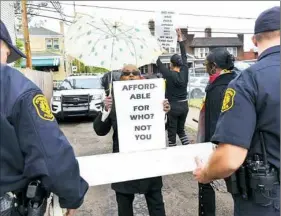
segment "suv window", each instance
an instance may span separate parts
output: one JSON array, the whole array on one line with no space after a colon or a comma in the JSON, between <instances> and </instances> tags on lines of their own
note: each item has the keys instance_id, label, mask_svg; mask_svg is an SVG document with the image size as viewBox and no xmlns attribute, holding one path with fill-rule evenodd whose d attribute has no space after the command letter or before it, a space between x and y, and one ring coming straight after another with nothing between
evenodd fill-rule
<instances>
[{"instance_id":1,"label":"suv window","mask_svg":"<svg viewBox=\"0 0 281 216\"><path fill-rule=\"evenodd\" d=\"M65 79L60 86L61 91L62 90L79 89L102 89L101 81L99 77L95 78L75 79Z\"/></svg>"},{"instance_id":2,"label":"suv window","mask_svg":"<svg viewBox=\"0 0 281 216\"><path fill-rule=\"evenodd\" d=\"M207 84L209 80L207 79L202 79L200 82L200 84L204 84L207 85Z\"/></svg>"},{"instance_id":3,"label":"suv window","mask_svg":"<svg viewBox=\"0 0 281 216\"><path fill-rule=\"evenodd\" d=\"M191 83L195 83L197 80L197 78L190 78L189 82Z\"/></svg>"},{"instance_id":4,"label":"suv window","mask_svg":"<svg viewBox=\"0 0 281 216\"><path fill-rule=\"evenodd\" d=\"M75 89L102 89L101 82L100 78L88 78L86 79L74 79L74 85Z\"/></svg>"}]
</instances>

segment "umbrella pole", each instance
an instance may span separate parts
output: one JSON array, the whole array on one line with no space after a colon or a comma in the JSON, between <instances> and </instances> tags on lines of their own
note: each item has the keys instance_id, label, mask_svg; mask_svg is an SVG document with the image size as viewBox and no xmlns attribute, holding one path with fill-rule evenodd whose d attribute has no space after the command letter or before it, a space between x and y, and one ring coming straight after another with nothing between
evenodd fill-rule
<instances>
[{"instance_id":1,"label":"umbrella pole","mask_svg":"<svg viewBox=\"0 0 281 216\"><path fill-rule=\"evenodd\" d=\"M112 45L111 61L110 65L111 73L110 87L109 92L109 94L110 98L112 95L113 81L113 71L111 65L112 67L113 54L115 39L116 38L113 38ZM115 33L113 34L116 34L117 27L116 29L115 27ZM104 23L105 25L105 22Z\"/></svg>"}]
</instances>

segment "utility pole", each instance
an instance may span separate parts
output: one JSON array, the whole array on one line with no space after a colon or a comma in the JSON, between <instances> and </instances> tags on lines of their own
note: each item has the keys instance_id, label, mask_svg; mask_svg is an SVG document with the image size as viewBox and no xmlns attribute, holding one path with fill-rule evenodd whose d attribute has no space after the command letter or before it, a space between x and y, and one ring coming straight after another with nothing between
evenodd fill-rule
<instances>
[{"instance_id":1,"label":"utility pole","mask_svg":"<svg viewBox=\"0 0 281 216\"><path fill-rule=\"evenodd\" d=\"M75 1L73 1L73 5L74 13L74 18L76 15L76 10L75 5Z\"/></svg>"},{"instance_id":2,"label":"utility pole","mask_svg":"<svg viewBox=\"0 0 281 216\"><path fill-rule=\"evenodd\" d=\"M21 0L22 6L22 11L21 9L22 15L22 24L24 39L25 46L26 60L26 68L28 68L32 69L32 64L31 53L30 42L29 35L28 24L27 13L26 0Z\"/></svg>"}]
</instances>

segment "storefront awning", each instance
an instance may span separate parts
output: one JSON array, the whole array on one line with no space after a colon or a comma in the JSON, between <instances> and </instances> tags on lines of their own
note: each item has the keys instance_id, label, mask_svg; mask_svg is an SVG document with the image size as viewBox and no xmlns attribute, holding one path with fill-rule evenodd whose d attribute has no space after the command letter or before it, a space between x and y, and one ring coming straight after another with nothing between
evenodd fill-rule
<instances>
[{"instance_id":1,"label":"storefront awning","mask_svg":"<svg viewBox=\"0 0 281 216\"><path fill-rule=\"evenodd\" d=\"M35 57L37 58L32 58L32 66L36 67L37 66L59 66L60 64L60 57L51 57L47 58L41 57L42 58ZM24 59L22 59L21 63L21 67L26 67L26 60Z\"/></svg>"}]
</instances>

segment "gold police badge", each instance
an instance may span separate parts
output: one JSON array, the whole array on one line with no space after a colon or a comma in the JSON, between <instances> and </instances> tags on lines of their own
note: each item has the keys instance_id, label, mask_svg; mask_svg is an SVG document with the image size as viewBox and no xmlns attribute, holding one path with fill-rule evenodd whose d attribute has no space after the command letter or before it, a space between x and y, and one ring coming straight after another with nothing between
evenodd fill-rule
<instances>
[{"instance_id":1,"label":"gold police badge","mask_svg":"<svg viewBox=\"0 0 281 216\"><path fill-rule=\"evenodd\" d=\"M223 103L222 105L221 112L224 112L229 110L233 107L234 103L234 99L236 92L234 89L230 88L228 88L225 93Z\"/></svg>"},{"instance_id":2,"label":"gold police badge","mask_svg":"<svg viewBox=\"0 0 281 216\"><path fill-rule=\"evenodd\" d=\"M37 94L33 99L33 104L36 109L37 113L39 117L45 120L52 121L54 120L54 116L52 112L51 111L46 98L44 95L40 94Z\"/></svg>"}]
</instances>

